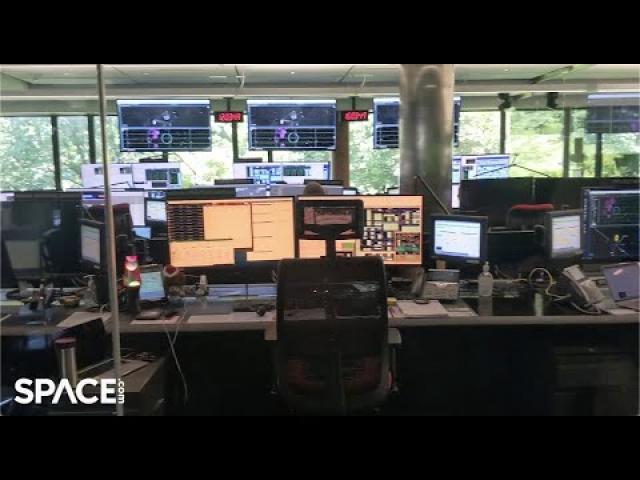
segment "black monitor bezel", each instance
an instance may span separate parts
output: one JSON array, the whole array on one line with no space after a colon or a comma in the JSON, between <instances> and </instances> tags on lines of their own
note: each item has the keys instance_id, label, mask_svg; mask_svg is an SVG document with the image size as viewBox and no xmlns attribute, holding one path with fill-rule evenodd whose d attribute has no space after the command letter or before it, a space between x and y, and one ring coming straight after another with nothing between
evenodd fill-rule
<instances>
[{"instance_id":1,"label":"black monitor bezel","mask_svg":"<svg viewBox=\"0 0 640 480\"><path fill-rule=\"evenodd\" d=\"M442 260L452 264L467 265L481 265L488 260L488 238L489 220L487 216L450 215L440 214L431 214L429 217L429 224L430 242L429 249L432 259ZM435 250L435 246L434 242L435 236L435 223L440 220L452 220L464 222L480 223L481 229L480 258L476 259L466 259L461 257L438 254Z\"/></svg>"},{"instance_id":2,"label":"black monitor bezel","mask_svg":"<svg viewBox=\"0 0 640 480\"><path fill-rule=\"evenodd\" d=\"M120 137L119 144L119 151L122 153L158 153L158 154L175 152L179 153L202 152L211 152L213 149L213 131L211 127L211 121L213 115L211 101L194 98L173 98L171 99L146 99L149 100L156 100L160 102L164 101L169 102L200 101L204 102L207 101L209 106L209 135L210 143L208 147L196 149L171 149L167 148L159 149L128 149L124 148L124 139L122 135L121 122L121 104L127 102L134 102L141 99L120 99L116 100L116 116L118 124L118 132Z\"/></svg>"},{"instance_id":3,"label":"black monitor bezel","mask_svg":"<svg viewBox=\"0 0 640 480\"><path fill-rule=\"evenodd\" d=\"M588 215L590 211L590 202L588 202L588 192L593 191L624 191L635 190L640 191L640 185L634 187L627 185L615 185L611 186L582 187L582 195L583 217L582 222L583 228L581 241L583 249L583 263L588 264L603 264L620 262L639 261L639 256L628 256L599 258L592 258L587 256L587 232L590 228L588 224Z\"/></svg>"},{"instance_id":4,"label":"black monitor bezel","mask_svg":"<svg viewBox=\"0 0 640 480\"><path fill-rule=\"evenodd\" d=\"M552 260L556 260L581 257L583 253L583 227L585 220L585 218L582 210L574 209L572 210L561 210L546 212L544 216L545 246L545 254L548 259ZM580 220L580 248L574 252L556 255L553 254L553 218L572 217L577 216Z\"/></svg>"},{"instance_id":5,"label":"black monitor bezel","mask_svg":"<svg viewBox=\"0 0 640 480\"><path fill-rule=\"evenodd\" d=\"M152 226L165 225L167 224L166 215L166 211L167 199L163 200L159 199L145 197L145 226ZM165 207L165 220L163 221L159 220L149 219L148 212L148 205L152 202L164 203Z\"/></svg>"},{"instance_id":6,"label":"black monitor bezel","mask_svg":"<svg viewBox=\"0 0 640 480\"><path fill-rule=\"evenodd\" d=\"M81 246L80 251L80 261L82 272L98 273L106 272L107 258L106 235L106 226L103 222L85 219L80 220L80 242ZM100 265L90 260L86 259L82 256L82 227L85 226L97 229L100 233Z\"/></svg>"}]
</instances>

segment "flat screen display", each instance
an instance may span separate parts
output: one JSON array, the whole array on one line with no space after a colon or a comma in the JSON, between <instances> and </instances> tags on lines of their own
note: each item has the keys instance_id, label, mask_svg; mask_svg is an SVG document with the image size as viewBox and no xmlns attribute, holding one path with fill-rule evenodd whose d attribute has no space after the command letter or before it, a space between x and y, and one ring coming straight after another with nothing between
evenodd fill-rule
<instances>
[{"instance_id":1,"label":"flat screen display","mask_svg":"<svg viewBox=\"0 0 640 480\"><path fill-rule=\"evenodd\" d=\"M120 151L125 152L170 152L211 151L211 115L210 102L206 100L119 100L117 104L120 138Z\"/></svg>"},{"instance_id":2,"label":"flat screen display","mask_svg":"<svg viewBox=\"0 0 640 480\"><path fill-rule=\"evenodd\" d=\"M336 145L336 100L290 101L255 101L248 101L248 122L249 150L334 150Z\"/></svg>"},{"instance_id":3,"label":"flat screen display","mask_svg":"<svg viewBox=\"0 0 640 480\"><path fill-rule=\"evenodd\" d=\"M399 148L400 104L400 100L396 98L383 98L379 99L374 99L374 149L380 149ZM461 105L461 97L454 97L454 109L453 142L454 146L459 146L460 121Z\"/></svg>"},{"instance_id":4,"label":"flat screen display","mask_svg":"<svg viewBox=\"0 0 640 480\"><path fill-rule=\"evenodd\" d=\"M172 265L179 268L204 267L223 265L234 265L265 261L277 261L287 258L295 258L294 202L292 198L270 198L179 200L167 200L167 213L170 259Z\"/></svg>"},{"instance_id":5,"label":"flat screen display","mask_svg":"<svg viewBox=\"0 0 640 480\"><path fill-rule=\"evenodd\" d=\"M423 260L423 196L349 196L350 200L362 200L364 208L364 234L362 239L346 240L337 241L336 250L338 256L351 257L378 256L382 258L387 265L421 265ZM308 240L299 240L299 258L320 258L326 255L326 248L323 242ZM304 200L333 200L344 201L345 197L326 197L303 197Z\"/></svg>"}]
</instances>

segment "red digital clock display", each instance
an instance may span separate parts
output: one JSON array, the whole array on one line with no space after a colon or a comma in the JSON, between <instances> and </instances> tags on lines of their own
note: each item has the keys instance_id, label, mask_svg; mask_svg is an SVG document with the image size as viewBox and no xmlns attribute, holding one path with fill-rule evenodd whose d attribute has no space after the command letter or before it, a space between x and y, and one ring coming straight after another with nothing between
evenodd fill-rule
<instances>
[{"instance_id":1,"label":"red digital clock display","mask_svg":"<svg viewBox=\"0 0 640 480\"><path fill-rule=\"evenodd\" d=\"M226 111L224 112L215 112L214 115L216 123L239 123L244 121L244 112L232 112Z\"/></svg>"},{"instance_id":2,"label":"red digital clock display","mask_svg":"<svg viewBox=\"0 0 640 480\"><path fill-rule=\"evenodd\" d=\"M366 111L346 111L342 112L342 120L346 122L368 121L369 116L369 112L365 110Z\"/></svg>"}]
</instances>

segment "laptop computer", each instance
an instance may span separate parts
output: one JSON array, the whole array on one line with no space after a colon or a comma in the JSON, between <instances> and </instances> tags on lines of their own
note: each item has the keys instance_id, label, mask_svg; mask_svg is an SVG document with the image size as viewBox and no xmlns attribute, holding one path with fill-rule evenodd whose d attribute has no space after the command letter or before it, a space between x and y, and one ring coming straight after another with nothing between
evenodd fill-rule
<instances>
[{"instance_id":1,"label":"laptop computer","mask_svg":"<svg viewBox=\"0 0 640 480\"><path fill-rule=\"evenodd\" d=\"M613 299L618 307L640 311L640 262L635 262L631 263L625 263L607 266L603 267L602 271L605 277Z\"/></svg>"},{"instance_id":2,"label":"laptop computer","mask_svg":"<svg viewBox=\"0 0 640 480\"><path fill-rule=\"evenodd\" d=\"M102 318L98 318L65 330L64 336L76 338L76 361L79 378L92 378L97 380L115 377L114 361L109 354L111 343L108 338ZM146 366L148 363L143 361L123 359L121 363L121 378Z\"/></svg>"}]
</instances>

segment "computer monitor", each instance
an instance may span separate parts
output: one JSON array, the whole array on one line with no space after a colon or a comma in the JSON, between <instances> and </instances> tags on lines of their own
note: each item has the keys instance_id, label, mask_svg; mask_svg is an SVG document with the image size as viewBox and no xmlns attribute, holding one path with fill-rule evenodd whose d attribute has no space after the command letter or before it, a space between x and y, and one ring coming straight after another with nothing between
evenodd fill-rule
<instances>
[{"instance_id":1,"label":"computer monitor","mask_svg":"<svg viewBox=\"0 0 640 480\"><path fill-rule=\"evenodd\" d=\"M100 272L106 267L105 262L105 255L106 247L105 243L104 224L87 220L83 220L80 229L81 251L81 259L84 267L90 271Z\"/></svg>"},{"instance_id":2,"label":"computer monitor","mask_svg":"<svg viewBox=\"0 0 640 480\"><path fill-rule=\"evenodd\" d=\"M584 257L585 261L609 263L628 260L637 260L639 252L640 194L640 188L622 188L618 189L602 188L584 188L583 193L583 212L584 218L583 235Z\"/></svg>"},{"instance_id":3,"label":"computer monitor","mask_svg":"<svg viewBox=\"0 0 640 480\"><path fill-rule=\"evenodd\" d=\"M117 100L117 106L120 136L120 151L125 152L134 152L211 151L211 112L209 100L181 100Z\"/></svg>"},{"instance_id":4,"label":"computer monitor","mask_svg":"<svg viewBox=\"0 0 640 480\"><path fill-rule=\"evenodd\" d=\"M456 264L480 264L487 260L488 219L484 217L445 215L431 215L430 219L432 236L432 255L436 258Z\"/></svg>"},{"instance_id":5,"label":"computer monitor","mask_svg":"<svg viewBox=\"0 0 640 480\"><path fill-rule=\"evenodd\" d=\"M79 220L81 213L81 197L80 193L50 192L16 192L13 202L2 202L2 206L0 235L4 243L16 277L20 280L37 280L44 276L72 275L79 272L79 252L80 248L79 231Z\"/></svg>"},{"instance_id":6,"label":"computer monitor","mask_svg":"<svg viewBox=\"0 0 640 480\"><path fill-rule=\"evenodd\" d=\"M215 199L234 198L236 197L236 192L235 188L231 188L224 186L226 187L199 187L177 190L170 190L166 192L166 197L167 201L172 200L196 200L200 199L207 200Z\"/></svg>"},{"instance_id":7,"label":"computer monitor","mask_svg":"<svg viewBox=\"0 0 640 480\"><path fill-rule=\"evenodd\" d=\"M145 201L145 225L149 224L158 223L166 223L166 201L164 200L146 198Z\"/></svg>"},{"instance_id":8,"label":"computer monitor","mask_svg":"<svg viewBox=\"0 0 640 480\"><path fill-rule=\"evenodd\" d=\"M305 179L322 179L327 180L331 178L331 162L289 163L269 163L257 162L255 163L234 163L233 168L233 176L237 179L253 179L257 184L268 185L281 182L288 184L303 184Z\"/></svg>"},{"instance_id":9,"label":"computer monitor","mask_svg":"<svg viewBox=\"0 0 640 480\"><path fill-rule=\"evenodd\" d=\"M336 100L249 100L247 104L248 108L248 122L249 150L334 150L336 146Z\"/></svg>"},{"instance_id":10,"label":"computer monitor","mask_svg":"<svg viewBox=\"0 0 640 480\"><path fill-rule=\"evenodd\" d=\"M344 186L344 182L343 180L335 179L321 179L305 178L304 183L304 185L307 185L311 183L317 183L324 186Z\"/></svg>"},{"instance_id":11,"label":"computer monitor","mask_svg":"<svg viewBox=\"0 0 640 480\"><path fill-rule=\"evenodd\" d=\"M112 205L128 204L131 219L134 226L146 226L145 213L145 202L146 192L140 189L138 190L115 190L111 192ZM82 202L84 206L101 205L105 205L105 200L104 191L85 191L82 195Z\"/></svg>"},{"instance_id":12,"label":"computer monitor","mask_svg":"<svg viewBox=\"0 0 640 480\"><path fill-rule=\"evenodd\" d=\"M147 240L151 240L152 238L152 228L150 227L135 227L132 229L136 239L137 238Z\"/></svg>"},{"instance_id":13,"label":"computer monitor","mask_svg":"<svg viewBox=\"0 0 640 480\"><path fill-rule=\"evenodd\" d=\"M374 149L378 149L399 148L400 140L400 99L396 98L375 98L374 103L373 128L373 137ZM461 97L454 97L453 116L453 143L455 147L459 146L461 103Z\"/></svg>"},{"instance_id":14,"label":"computer monitor","mask_svg":"<svg viewBox=\"0 0 640 480\"><path fill-rule=\"evenodd\" d=\"M488 154L486 155L457 155L453 157L452 168L452 207L456 209L460 207L460 201L459 196L460 184L462 180L486 179L505 178L509 178L509 169L507 168L510 163L510 156L503 154Z\"/></svg>"},{"instance_id":15,"label":"computer monitor","mask_svg":"<svg viewBox=\"0 0 640 480\"><path fill-rule=\"evenodd\" d=\"M5 289L18 287L18 283L14 273L10 258L7 251L4 239L0 239L1 246L0 259L0 263L1 279L0 288L5 288Z\"/></svg>"},{"instance_id":16,"label":"computer monitor","mask_svg":"<svg viewBox=\"0 0 640 480\"><path fill-rule=\"evenodd\" d=\"M166 297L165 293L163 275L162 266L158 265L154 265L150 266L144 266L141 270L141 283L139 291L139 299L143 302L152 302L162 300Z\"/></svg>"},{"instance_id":17,"label":"computer monitor","mask_svg":"<svg viewBox=\"0 0 640 480\"><path fill-rule=\"evenodd\" d=\"M588 105L585 126L586 133L605 134L634 133L640 133L640 94L636 92L632 93L614 93L594 94L588 95Z\"/></svg>"},{"instance_id":18,"label":"computer monitor","mask_svg":"<svg viewBox=\"0 0 640 480\"><path fill-rule=\"evenodd\" d=\"M225 265L230 266L256 262L278 261L287 258L295 258L294 199L290 197L283 198L268 197L262 198L167 200L167 214L170 262L174 266L181 268L199 268Z\"/></svg>"},{"instance_id":19,"label":"computer monitor","mask_svg":"<svg viewBox=\"0 0 640 480\"><path fill-rule=\"evenodd\" d=\"M594 187L623 188L640 188L640 180L636 177L603 177L599 178L579 177L573 177L569 178L535 178L535 203L542 204L552 204L557 210L566 209L583 209L583 200L582 196L584 188Z\"/></svg>"},{"instance_id":20,"label":"computer monitor","mask_svg":"<svg viewBox=\"0 0 640 480\"><path fill-rule=\"evenodd\" d=\"M336 249L338 256L353 257L376 256L382 257L386 265L406 266L413 265L420 266L423 262L423 214L424 208L422 196L351 196L350 199L358 199L363 201L364 211L364 234L362 240L345 240L337 242ZM327 255L324 243L307 240L299 240L299 258L320 258ZM344 201L344 197L325 196L327 197L303 197L304 200L331 200Z\"/></svg>"},{"instance_id":21,"label":"computer monitor","mask_svg":"<svg viewBox=\"0 0 640 480\"><path fill-rule=\"evenodd\" d=\"M273 196L292 196L296 197L303 196L306 188L304 185L271 185L270 190L270 194ZM340 196L344 194L344 188L340 186L332 186L328 185L323 187L325 194L331 196Z\"/></svg>"},{"instance_id":22,"label":"computer monitor","mask_svg":"<svg viewBox=\"0 0 640 480\"><path fill-rule=\"evenodd\" d=\"M214 190L220 190L224 191L229 189L233 189L235 193L232 197L265 197L268 193L268 185L249 183L244 183L240 180L238 184L230 184L218 185L211 187L203 187Z\"/></svg>"},{"instance_id":23,"label":"computer monitor","mask_svg":"<svg viewBox=\"0 0 640 480\"><path fill-rule=\"evenodd\" d=\"M545 244L547 257L551 259L572 258L577 257L582 255L582 210L568 210L566 211L559 211L549 212L545 214L545 235L546 239Z\"/></svg>"},{"instance_id":24,"label":"computer monitor","mask_svg":"<svg viewBox=\"0 0 640 480\"><path fill-rule=\"evenodd\" d=\"M231 179L214 179L214 185L218 186L233 185L251 185L256 183L255 178L235 178Z\"/></svg>"}]
</instances>

